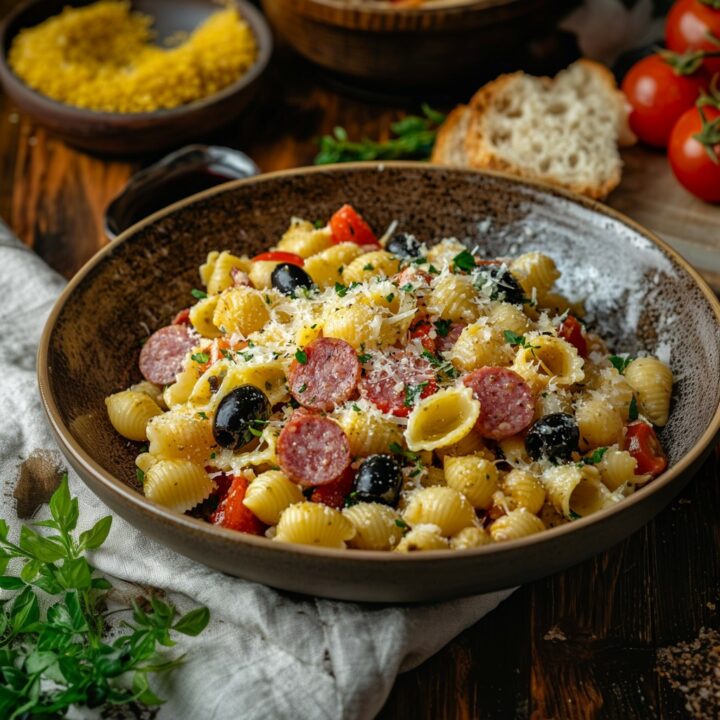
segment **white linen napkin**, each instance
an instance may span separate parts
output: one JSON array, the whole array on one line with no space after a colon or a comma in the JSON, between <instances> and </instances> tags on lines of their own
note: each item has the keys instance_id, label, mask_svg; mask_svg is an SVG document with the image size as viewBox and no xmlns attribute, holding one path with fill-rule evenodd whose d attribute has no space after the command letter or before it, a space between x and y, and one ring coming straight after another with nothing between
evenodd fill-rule
<instances>
[{"instance_id":1,"label":"white linen napkin","mask_svg":"<svg viewBox=\"0 0 720 720\"><path fill-rule=\"evenodd\" d=\"M374 606L291 595L217 572L178 554L147 537L116 515L107 542L90 557L92 564L107 575L147 587L162 589L183 613L200 603L210 607L210 626L197 638L182 637L182 650L188 650L187 662L164 678L150 680L156 692L167 700L157 715L158 720L303 719L353 720L371 718L382 708L398 673L414 668L465 629L496 607L512 590L424 606ZM35 374L35 354L42 327L64 281L16 239L0 221L0 283L3 292L0 307L0 419L0 477L4 498L0 514L10 525L12 538L18 531L17 503L13 497L21 463L37 449L57 453L39 398ZM70 490L80 498L82 530L111 511L69 470Z\"/></svg>"}]
</instances>

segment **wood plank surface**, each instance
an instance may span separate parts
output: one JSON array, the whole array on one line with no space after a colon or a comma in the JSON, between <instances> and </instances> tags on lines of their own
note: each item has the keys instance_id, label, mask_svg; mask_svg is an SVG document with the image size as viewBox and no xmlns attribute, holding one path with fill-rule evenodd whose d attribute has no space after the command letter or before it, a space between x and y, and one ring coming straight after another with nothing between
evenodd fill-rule
<instances>
[{"instance_id":1,"label":"wood plank surface","mask_svg":"<svg viewBox=\"0 0 720 720\"><path fill-rule=\"evenodd\" d=\"M656 520L612 550L578 566L519 589L505 603L418 668L398 678L393 691L379 717L384 720L565 719L606 718L628 720L660 717L667 720L688 718L683 697L655 672L657 648L696 638L702 626L719 628L720 588L720 454L710 458L679 499ZM0 94L0 213L24 241L68 278L103 244L102 215L105 205L141 162L108 162L71 150L19 115ZM210 140L244 149L266 171L309 164L316 150L314 138L336 125L344 125L352 136L382 137L405 108L351 97L326 84L309 65L281 51L273 62L269 82L255 109ZM626 180L609 202L660 232L664 237L698 245L700 258L712 253L703 239L718 241L717 209L699 205L670 180L662 156L635 149L626 155Z\"/></svg>"}]
</instances>

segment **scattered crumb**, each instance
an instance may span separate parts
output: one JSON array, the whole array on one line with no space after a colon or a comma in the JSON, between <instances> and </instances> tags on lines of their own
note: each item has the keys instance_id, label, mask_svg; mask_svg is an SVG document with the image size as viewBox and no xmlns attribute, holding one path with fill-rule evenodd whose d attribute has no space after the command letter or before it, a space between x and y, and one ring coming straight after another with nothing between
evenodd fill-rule
<instances>
[{"instance_id":1,"label":"scattered crumb","mask_svg":"<svg viewBox=\"0 0 720 720\"><path fill-rule=\"evenodd\" d=\"M543 637L544 640L549 641L566 641L567 638L563 631L557 626L553 626Z\"/></svg>"},{"instance_id":2,"label":"scattered crumb","mask_svg":"<svg viewBox=\"0 0 720 720\"><path fill-rule=\"evenodd\" d=\"M656 670L660 676L666 679L672 688L682 693L686 701L685 706L693 718L700 720L720 717L720 633L716 630L702 627L695 640L680 643L676 645L658 650Z\"/></svg>"}]
</instances>

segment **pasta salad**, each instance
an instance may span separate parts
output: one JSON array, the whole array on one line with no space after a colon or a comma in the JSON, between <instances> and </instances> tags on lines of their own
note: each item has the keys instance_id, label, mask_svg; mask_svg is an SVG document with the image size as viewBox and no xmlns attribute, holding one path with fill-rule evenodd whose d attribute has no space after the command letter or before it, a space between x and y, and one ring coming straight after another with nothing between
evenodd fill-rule
<instances>
[{"instance_id":1,"label":"pasta salad","mask_svg":"<svg viewBox=\"0 0 720 720\"><path fill-rule=\"evenodd\" d=\"M105 399L111 424L124 438L148 444L136 457L137 473L147 497L159 504L227 528L284 542L338 548L408 551L472 548L527 536L616 504L663 471L668 463L653 428L667 423L673 382L672 370L657 358L610 355L601 337L583 327L583 308L552 290L559 273L551 257L532 251L513 258L481 259L454 238L430 246L392 226L380 239L352 206L344 205L325 225L295 218L274 249L250 259L225 250L211 252L199 270L204 289L191 291L196 302L146 339L139 357L143 381Z\"/></svg>"}]
</instances>

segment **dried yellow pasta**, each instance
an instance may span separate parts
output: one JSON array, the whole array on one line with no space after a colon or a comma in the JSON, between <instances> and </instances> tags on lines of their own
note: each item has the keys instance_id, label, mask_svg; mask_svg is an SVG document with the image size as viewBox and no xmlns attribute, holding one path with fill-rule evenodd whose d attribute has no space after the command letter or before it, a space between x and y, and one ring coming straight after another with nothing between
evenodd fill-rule
<instances>
[{"instance_id":1,"label":"dried yellow pasta","mask_svg":"<svg viewBox=\"0 0 720 720\"><path fill-rule=\"evenodd\" d=\"M276 525L283 511L290 506L303 500L303 496L300 487L292 482L280 471L270 470L259 475L249 484L243 501L244 505L252 511L254 515L267 525Z\"/></svg>"},{"instance_id":2,"label":"dried yellow pasta","mask_svg":"<svg viewBox=\"0 0 720 720\"><path fill-rule=\"evenodd\" d=\"M150 419L162 413L161 409L153 399L145 393L131 390L127 390L109 396L105 400L106 407L110 421L116 431L129 440L142 441L147 439L147 426Z\"/></svg>"},{"instance_id":3,"label":"dried yellow pasta","mask_svg":"<svg viewBox=\"0 0 720 720\"><path fill-rule=\"evenodd\" d=\"M315 228L312 223L294 217L290 226L277 244L277 250L285 252L290 252L305 258L312 256L332 246L332 235L329 227Z\"/></svg>"},{"instance_id":4,"label":"dried yellow pasta","mask_svg":"<svg viewBox=\"0 0 720 720\"><path fill-rule=\"evenodd\" d=\"M473 524L475 520L475 514L472 507L463 494L450 487L435 486L421 489L415 492L410 499L403 514L403 518L410 526L429 524L438 526L442 535L449 536L456 534L465 527Z\"/></svg>"},{"instance_id":5,"label":"dried yellow pasta","mask_svg":"<svg viewBox=\"0 0 720 720\"><path fill-rule=\"evenodd\" d=\"M345 267L342 273L342 278L344 283L349 284L355 282L365 282L380 277L390 277L398 272L399 268L399 259L393 254L383 250L366 253L356 258Z\"/></svg>"},{"instance_id":6,"label":"dried yellow pasta","mask_svg":"<svg viewBox=\"0 0 720 720\"><path fill-rule=\"evenodd\" d=\"M405 535L395 549L396 551L405 553L412 552L438 550L446 550L450 549L450 544L447 538L443 537L440 532L438 527L430 525L424 525L412 529Z\"/></svg>"},{"instance_id":7,"label":"dried yellow pasta","mask_svg":"<svg viewBox=\"0 0 720 720\"><path fill-rule=\"evenodd\" d=\"M625 379L636 394L640 412L656 426L664 426L668 420L673 381L673 374L668 366L656 358L650 357L642 357L632 361L625 371Z\"/></svg>"},{"instance_id":8,"label":"dried yellow pasta","mask_svg":"<svg viewBox=\"0 0 720 720\"><path fill-rule=\"evenodd\" d=\"M490 534L493 541L498 542L513 540L528 536L543 531L546 527L541 519L524 508L519 508L510 512L494 521L490 527Z\"/></svg>"},{"instance_id":9,"label":"dried yellow pasta","mask_svg":"<svg viewBox=\"0 0 720 720\"><path fill-rule=\"evenodd\" d=\"M341 549L346 547L346 542L352 539L355 534L355 528L351 522L338 511L320 503L302 502L290 506L283 511L278 522L275 537L276 541L298 544L337 548Z\"/></svg>"},{"instance_id":10,"label":"dried yellow pasta","mask_svg":"<svg viewBox=\"0 0 720 720\"><path fill-rule=\"evenodd\" d=\"M219 298L213 316L213 324L222 331L228 334L239 333L246 337L252 333L263 328L270 318L269 310L261 292L248 287L236 287L224 291Z\"/></svg>"},{"instance_id":11,"label":"dried yellow pasta","mask_svg":"<svg viewBox=\"0 0 720 720\"><path fill-rule=\"evenodd\" d=\"M144 492L146 497L159 504L181 513L190 510L208 497L215 487L214 481L210 478L201 465L186 460L175 459L171 460L161 460L150 467L145 476L144 483Z\"/></svg>"},{"instance_id":12,"label":"dried yellow pasta","mask_svg":"<svg viewBox=\"0 0 720 720\"><path fill-rule=\"evenodd\" d=\"M492 497L497 488L498 473L493 462L476 455L449 457L444 458L444 469L446 482L448 486L460 492L467 498L474 508L483 509L489 508L492 503Z\"/></svg>"},{"instance_id":13,"label":"dried yellow pasta","mask_svg":"<svg viewBox=\"0 0 720 720\"><path fill-rule=\"evenodd\" d=\"M391 550L399 543L402 537L402 531L397 522L399 516L391 507L377 503L359 503L342 510L343 515L354 525L356 533L349 543L350 547L369 550Z\"/></svg>"}]
</instances>

